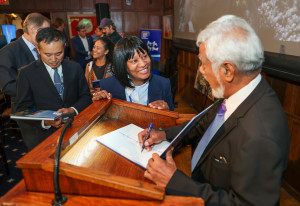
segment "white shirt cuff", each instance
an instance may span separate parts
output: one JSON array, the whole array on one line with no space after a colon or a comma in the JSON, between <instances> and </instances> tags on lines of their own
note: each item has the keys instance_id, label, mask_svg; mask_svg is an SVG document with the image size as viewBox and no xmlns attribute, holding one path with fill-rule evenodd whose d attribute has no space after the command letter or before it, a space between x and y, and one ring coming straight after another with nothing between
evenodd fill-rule
<instances>
[{"instance_id":1,"label":"white shirt cuff","mask_svg":"<svg viewBox=\"0 0 300 206\"><path fill-rule=\"evenodd\" d=\"M75 111L76 115L78 115L78 111L73 107L69 107L71 108Z\"/></svg>"},{"instance_id":2,"label":"white shirt cuff","mask_svg":"<svg viewBox=\"0 0 300 206\"><path fill-rule=\"evenodd\" d=\"M44 124L44 120L42 120L41 123L42 128L47 129L47 130L51 128L51 126L50 125L46 125Z\"/></svg>"}]
</instances>

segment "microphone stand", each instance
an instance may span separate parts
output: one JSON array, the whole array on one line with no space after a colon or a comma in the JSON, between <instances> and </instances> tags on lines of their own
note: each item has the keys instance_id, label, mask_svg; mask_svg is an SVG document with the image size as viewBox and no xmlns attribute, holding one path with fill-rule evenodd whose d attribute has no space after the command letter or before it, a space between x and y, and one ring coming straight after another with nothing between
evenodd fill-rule
<instances>
[{"instance_id":1,"label":"microphone stand","mask_svg":"<svg viewBox=\"0 0 300 206\"><path fill-rule=\"evenodd\" d=\"M57 144L55 160L53 176L54 186L54 192L55 196L53 200L52 201L52 206L58 206L62 205L67 202L67 197L62 195L60 188L59 181L59 168L61 149L64 136L65 133L68 128L71 127L73 119L74 119L74 114L70 113L64 113L66 114L62 114L61 119L62 117L61 123L62 121L65 125L62 131L58 140L58 144Z\"/></svg>"}]
</instances>

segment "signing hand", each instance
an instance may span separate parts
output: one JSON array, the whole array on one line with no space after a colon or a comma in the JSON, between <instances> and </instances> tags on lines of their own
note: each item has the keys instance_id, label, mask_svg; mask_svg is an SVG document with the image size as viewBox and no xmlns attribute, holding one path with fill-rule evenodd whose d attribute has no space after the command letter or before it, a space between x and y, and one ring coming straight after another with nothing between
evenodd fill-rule
<instances>
[{"instance_id":1,"label":"signing hand","mask_svg":"<svg viewBox=\"0 0 300 206\"><path fill-rule=\"evenodd\" d=\"M154 145L159 143L165 140L166 140L166 135L164 131L160 131L158 130L152 129L149 136L148 140L146 140L145 145L145 149L149 151L151 150ZM146 138L147 134L147 129L144 130L138 134L138 137L140 145L142 146L145 138Z\"/></svg>"},{"instance_id":2,"label":"signing hand","mask_svg":"<svg viewBox=\"0 0 300 206\"><path fill-rule=\"evenodd\" d=\"M111 99L112 97L111 93L109 93L105 90L100 90L102 91L98 91L93 94L93 98L92 99L93 101L107 98L107 99Z\"/></svg>"},{"instance_id":3,"label":"signing hand","mask_svg":"<svg viewBox=\"0 0 300 206\"><path fill-rule=\"evenodd\" d=\"M149 105L151 108L162 109L169 110L169 107L167 103L163 100L156 100L158 101L151 102Z\"/></svg>"},{"instance_id":4,"label":"signing hand","mask_svg":"<svg viewBox=\"0 0 300 206\"><path fill-rule=\"evenodd\" d=\"M166 186L174 174L177 168L175 163L172 157L172 150L169 150L166 154L166 160L161 159L158 154L154 153L150 159L149 159L144 176L145 178L149 179L155 183L159 186L163 187L167 187Z\"/></svg>"}]
</instances>

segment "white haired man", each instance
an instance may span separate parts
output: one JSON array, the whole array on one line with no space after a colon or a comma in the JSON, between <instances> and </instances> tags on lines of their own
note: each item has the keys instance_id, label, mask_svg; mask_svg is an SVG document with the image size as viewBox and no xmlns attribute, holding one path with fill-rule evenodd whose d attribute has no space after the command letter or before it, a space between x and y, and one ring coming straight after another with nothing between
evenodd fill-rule
<instances>
[{"instance_id":1,"label":"white haired man","mask_svg":"<svg viewBox=\"0 0 300 206\"><path fill-rule=\"evenodd\" d=\"M191 178L176 168L171 151L167 153L166 161L162 159L155 153L149 161L144 176L159 185L166 188L166 193L172 195L196 196L203 198L206 205L279 205L280 191L284 172L287 166L289 151L289 131L286 116L275 93L261 75L261 67L264 57L263 47L258 37L252 28L244 19L231 15L226 15L209 24L204 30L199 33L197 40L201 65L199 69L212 88L213 94L216 98L221 98L213 108L209 110L207 121L200 122L200 127L184 139L184 143L195 146L191 164L192 174ZM182 126L167 129L163 131L153 130L145 144L147 149L151 149L151 145L174 138ZM146 131L139 133L139 139L142 144Z\"/></svg>"}]
</instances>

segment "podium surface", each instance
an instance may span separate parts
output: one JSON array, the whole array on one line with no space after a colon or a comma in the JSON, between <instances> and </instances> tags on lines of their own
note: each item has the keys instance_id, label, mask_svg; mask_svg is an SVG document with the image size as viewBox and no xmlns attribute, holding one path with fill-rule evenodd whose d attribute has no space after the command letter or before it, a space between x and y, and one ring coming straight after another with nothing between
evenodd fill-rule
<instances>
[{"instance_id":1,"label":"podium surface","mask_svg":"<svg viewBox=\"0 0 300 206\"><path fill-rule=\"evenodd\" d=\"M89 204L94 201L100 203L101 201L113 204L122 202L129 205L151 204L173 204L176 202L183 204L192 204L203 205L203 200L199 198L169 196L165 195L164 188L158 186L144 177L144 173L145 169L133 163L97 142L95 139L97 137L132 123L138 126L145 128L153 121L153 128L160 127L167 128L179 124L185 120L176 112L153 109L152 108L115 99L109 100L106 99L95 102L75 117L71 128L67 130L63 143L63 148L60 166L60 186L62 193L69 198L68 205L74 200L74 206L76 201ZM35 201L39 199L46 202L54 197L53 176L53 166L57 140L62 129L59 129L39 145L18 161L17 165L22 171L24 179L14 188L1 199L2 203L6 202L15 203L21 205L22 201L27 205L29 200ZM175 161L178 168L190 176L190 169L191 149L188 147L179 149L174 156Z\"/></svg>"}]
</instances>

